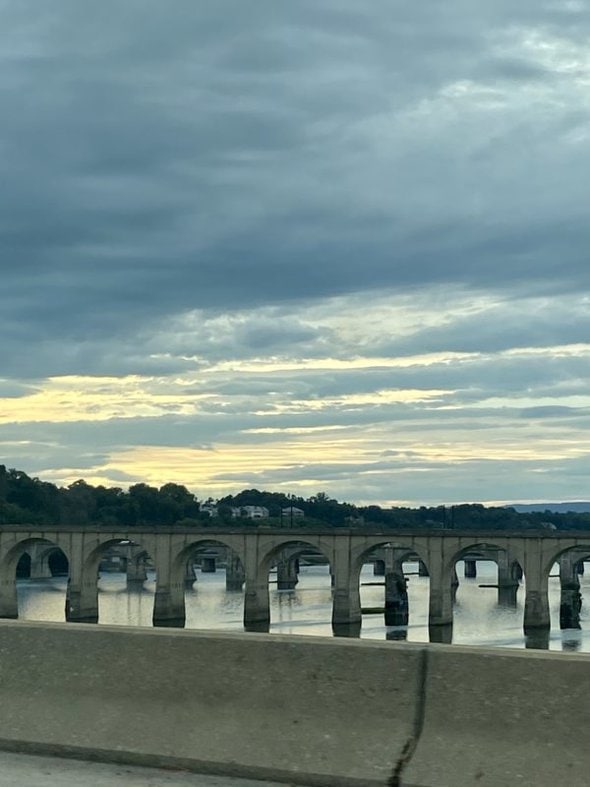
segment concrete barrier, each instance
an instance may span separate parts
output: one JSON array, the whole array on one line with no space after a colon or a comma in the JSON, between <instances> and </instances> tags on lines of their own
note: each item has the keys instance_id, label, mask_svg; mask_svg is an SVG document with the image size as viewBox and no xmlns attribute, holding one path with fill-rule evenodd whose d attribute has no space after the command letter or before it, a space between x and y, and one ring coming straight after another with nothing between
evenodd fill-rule
<instances>
[{"instance_id":1,"label":"concrete barrier","mask_svg":"<svg viewBox=\"0 0 590 787\"><path fill-rule=\"evenodd\" d=\"M588 787L590 771L590 748L585 744L590 727L590 656L301 637L112 627L75 624L42 624L0 621L0 748L137 764L179 767L195 771L274 780L309 786L500 787L507 785Z\"/></svg>"},{"instance_id":2,"label":"concrete barrier","mask_svg":"<svg viewBox=\"0 0 590 787\"><path fill-rule=\"evenodd\" d=\"M127 628L73 624L41 624L7 621L0 623L0 748L154 765L167 765L205 772L288 781L292 784L320 785L386 785L414 734L423 647L396 648L387 643L249 634L224 634L178 630Z\"/></svg>"},{"instance_id":3,"label":"concrete barrier","mask_svg":"<svg viewBox=\"0 0 590 787\"><path fill-rule=\"evenodd\" d=\"M453 646L433 646L428 649L425 674L423 719L416 748L403 775L403 786L472 787L498 787L522 785L528 787L587 787L590 783L590 748L587 742L590 731L590 658L584 655L495 649L491 651Z\"/></svg>"}]
</instances>

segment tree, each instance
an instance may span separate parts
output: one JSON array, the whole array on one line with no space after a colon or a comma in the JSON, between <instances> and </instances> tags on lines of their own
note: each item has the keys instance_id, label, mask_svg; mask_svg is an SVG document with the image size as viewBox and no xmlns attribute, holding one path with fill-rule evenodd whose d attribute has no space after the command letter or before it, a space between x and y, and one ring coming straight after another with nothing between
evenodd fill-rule
<instances>
[{"instance_id":1,"label":"tree","mask_svg":"<svg viewBox=\"0 0 590 787\"><path fill-rule=\"evenodd\" d=\"M60 502L60 521L65 524L79 525L87 525L95 522L96 504L95 489L90 485L86 483L82 478L71 484L65 489L61 489Z\"/></svg>"},{"instance_id":2,"label":"tree","mask_svg":"<svg viewBox=\"0 0 590 787\"><path fill-rule=\"evenodd\" d=\"M7 471L5 465L0 465L0 502L5 501L7 493L8 487L8 476Z\"/></svg>"},{"instance_id":3,"label":"tree","mask_svg":"<svg viewBox=\"0 0 590 787\"><path fill-rule=\"evenodd\" d=\"M174 504L178 511L175 521L182 519L197 519L199 515L199 504L194 494L188 491L185 486L174 483L168 483L160 487L159 491L162 501L166 505Z\"/></svg>"}]
</instances>

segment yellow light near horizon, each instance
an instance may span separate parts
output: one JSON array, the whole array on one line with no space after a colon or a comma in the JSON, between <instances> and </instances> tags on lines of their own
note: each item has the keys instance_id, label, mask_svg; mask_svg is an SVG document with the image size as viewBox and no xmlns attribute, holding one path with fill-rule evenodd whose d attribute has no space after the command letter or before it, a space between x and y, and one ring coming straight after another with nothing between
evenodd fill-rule
<instances>
[{"instance_id":1,"label":"yellow light near horizon","mask_svg":"<svg viewBox=\"0 0 590 787\"><path fill-rule=\"evenodd\" d=\"M243 361L236 360L220 362L203 371L205 374L223 372L258 373L300 371L325 371L391 368L406 368L418 365L423 366L454 361L466 360L479 357L479 353L443 352L395 357L356 357L348 359L341 359L329 357L292 359L278 358L266 358L250 359Z\"/></svg>"},{"instance_id":2,"label":"yellow light near horizon","mask_svg":"<svg viewBox=\"0 0 590 787\"><path fill-rule=\"evenodd\" d=\"M172 414L192 415L203 411L202 404L207 402L209 407L222 412L226 402L241 397L221 396L207 391L206 386L196 394L193 380L186 381L187 392L182 392L182 382L176 378L161 378L130 376L118 378L112 377L68 377L49 378L40 389L22 397L0 398L0 423L27 423L44 421L58 423L81 421L103 421L115 418L138 418ZM418 402L439 398L452 392L444 390L388 389L359 394L352 394L319 398L281 400L268 393L269 407L263 410L253 409L248 397L243 397L244 413L251 412L268 416L289 412L319 410L334 407L355 407L394 403Z\"/></svg>"},{"instance_id":3,"label":"yellow light near horizon","mask_svg":"<svg viewBox=\"0 0 590 787\"><path fill-rule=\"evenodd\" d=\"M266 443L220 445L209 449L166 446L142 446L113 453L105 466L93 469L91 477L100 478L102 483L113 473L115 478L120 474L157 486L170 481L180 483L205 495L227 494L257 483L257 475L275 474L272 482L262 482L267 486L312 491L330 487L331 481L320 471L316 476L313 467L351 468L357 477L388 473L402 476L407 473L427 473L442 462L456 466L477 461L541 461L574 458L585 455L590 448L590 438L579 442L572 439L538 439L524 445L513 434L495 435L495 441L469 440L466 435L452 442L440 439L441 435L431 434L428 442L417 443L415 434L399 435L393 446L391 433L357 427L347 434L287 434L284 440L273 439ZM388 453L400 454L400 465L396 468L387 467ZM80 474L71 473L64 476L70 482L78 478Z\"/></svg>"},{"instance_id":4,"label":"yellow light near horizon","mask_svg":"<svg viewBox=\"0 0 590 787\"><path fill-rule=\"evenodd\" d=\"M188 394L150 391L149 386L154 383L154 378L131 376L118 378L114 377L84 377L68 376L48 379L40 390L22 397L0 398L0 423L22 423L44 421L54 422L101 421L113 418L130 418L156 416L170 413L191 414L195 412L197 402L211 397L207 394Z\"/></svg>"},{"instance_id":5,"label":"yellow light near horizon","mask_svg":"<svg viewBox=\"0 0 590 787\"><path fill-rule=\"evenodd\" d=\"M50 377L25 396L0 398L0 424L39 422L103 421L113 418L138 418L172 414L189 415L198 413L223 412L229 402L244 414L274 415L328 409L372 407L385 404L430 402L456 393L452 389L378 388L363 393L329 394L322 397L282 396L273 389L273 378L291 374L295 379L298 372L319 373L328 371L334 374L365 370L394 369L473 363L502 358L551 357L587 357L590 353L590 345L582 343L550 347L516 348L493 354L444 352L396 357L356 357L345 360L331 357L290 359L271 357L206 364L197 372L184 375L173 374L159 377L134 375L120 376L74 376ZM436 402L436 406L472 408L484 407L527 406L558 403L586 407L590 399L581 393L577 396L518 399L500 396L471 403ZM232 379L256 379L257 374L267 378L268 389L254 395L231 393Z\"/></svg>"}]
</instances>

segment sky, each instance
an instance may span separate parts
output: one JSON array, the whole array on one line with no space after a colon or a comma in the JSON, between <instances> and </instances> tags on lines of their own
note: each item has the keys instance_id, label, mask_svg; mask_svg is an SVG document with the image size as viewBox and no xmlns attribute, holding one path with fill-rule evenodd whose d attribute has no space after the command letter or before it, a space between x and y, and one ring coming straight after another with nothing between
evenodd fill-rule
<instances>
[{"instance_id":1,"label":"sky","mask_svg":"<svg viewBox=\"0 0 590 787\"><path fill-rule=\"evenodd\" d=\"M340 500L388 506L583 500L590 496L590 230L588 195L590 164L590 3L582 0L396 0L215 0L104 0L94 4L75 0L0 0L0 462L64 487L80 478L107 485L182 483L203 499L255 488L309 497L320 490Z\"/></svg>"}]
</instances>

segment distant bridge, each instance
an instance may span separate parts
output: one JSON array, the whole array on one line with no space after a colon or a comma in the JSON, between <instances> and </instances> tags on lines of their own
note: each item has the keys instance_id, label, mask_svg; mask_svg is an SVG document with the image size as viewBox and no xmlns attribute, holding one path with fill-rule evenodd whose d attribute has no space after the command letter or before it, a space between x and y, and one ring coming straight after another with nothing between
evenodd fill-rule
<instances>
[{"instance_id":1,"label":"distant bridge","mask_svg":"<svg viewBox=\"0 0 590 787\"><path fill-rule=\"evenodd\" d=\"M324 555L330 566L333 587L332 622L335 633L358 633L361 621L359 577L362 566L376 549L386 548L386 602L393 611L403 606L403 561L411 557L419 559L430 577L429 622L432 639L447 639L443 632L452 624L456 561L480 555L492 557L498 563L498 586L515 594L520 574L524 573L526 584L524 632L543 631L549 629L548 578L552 566L559 561L562 590L562 624L579 626L579 595L578 564L590 556L590 534L563 532L522 533L457 531L329 530L247 528L199 529L174 527L117 529L65 527L59 529L12 525L0 529L0 617L18 618L15 574L17 563L24 553L36 555L37 567L58 547L70 563L65 615L68 621L98 621L97 573L102 559L113 548L131 544L127 560L138 569L136 579L142 581L142 561L149 559L157 574L153 618L154 625L184 625L185 611L184 592L188 569L199 549L224 549L228 560L227 571L237 589L245 582L244 625L247 630L267 630L270 622L268 574L272 565L282 565L284 587L294 586L294 561L303 553L315 552Z\"/></svg>"}]
</instances>

